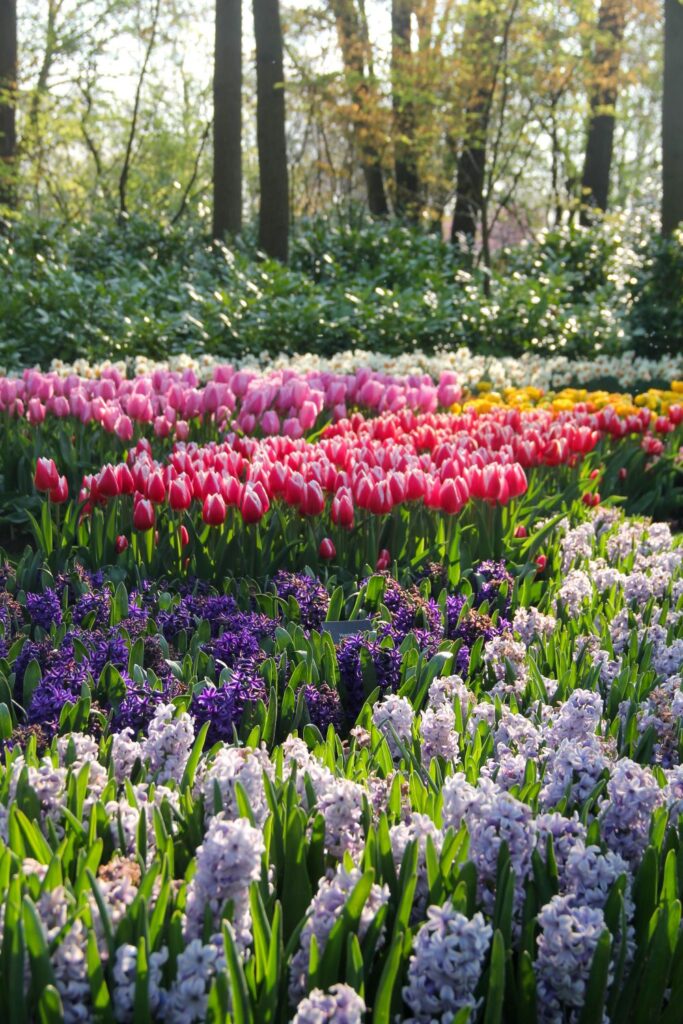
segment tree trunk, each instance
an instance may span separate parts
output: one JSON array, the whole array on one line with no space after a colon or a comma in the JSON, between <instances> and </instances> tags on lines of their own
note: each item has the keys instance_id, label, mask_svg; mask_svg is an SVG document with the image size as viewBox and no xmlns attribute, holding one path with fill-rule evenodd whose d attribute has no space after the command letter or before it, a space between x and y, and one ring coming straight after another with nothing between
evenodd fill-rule
<instances>
[{"instance_id":1,"label":"tree trunk","mask_svg":"<svg viewBox=\"0 0 683 1024\"><path fill-rule=\"evenodd\" d=\"M364 55L365 46L361 26L353 0L332 0L332 8L335 18L345 72L357 116L352 120L365 181L369 211L375 216L386 216L389 212L384 185L380 156L369 124L371 89L366 75Z\"/></svg>"},{"instance_id":2,"label":"tree trunk","mask_svg":"<svg viewBox=\"0 0 683 1024\"><path fill-rule=\"evenodd\" d=\"M482 208L486 163L486 139L488 131L490 104L486 97L482 97L480 102L468 111L468 125L466 138L457 162L456 179L456 202L451 229L451 242L458 246L463 235L467 246L471 248L474 242L479 218Z\"/></svg>"},{"instance_id":3,"label":"tree trunk","mask_svg":"<svg viewBox=\"0 0 683 1024\"><path fill-rule=\"evenodd\" d=\"M411 57L411 24L412 0L392 0L392 104L394 120L395 183L396 191L395 206L397 214L413 221L418 221L420 210L419 185L415 133L415 107L411 92L414 82Z\"/></svg>"},{"instance_id":4,"label":"tree trunk","mask_svg":"<svg viewBox=\"0 0 683 1024\"><path fill-rule=\"evenodd\" d=\"M0 205L14 207L16 203L15 181L17 148L16 125L17 63L17 31L16 0L0 0L0 199Z\"/></svg>"},{"instance_id":5,"label":"tree trunk","mask_svg":"<svg viewBox=\"0 0 683 1024\"><path fill-rule=\"evenodd\" d=\"M286 262L288 255L289 204L285 125L284 73L283 68L283 43L278 0L253 0L254 26L256 46L257 93L257 137L259 160L260 199L259 212L259 246L267 255Z\"/></svg>"},{"instance_id":6,"label":"tree trunk","mask_svg":"<svg viewBox=\"0 0 683 1024\"><path fill-rule=\"evenodd\" d=\"M662 117L662 183L663 187L662 208L662 231L665 236L671 235L678 225L683 224L683 4L678 0L665 0L664 57L664 71Z\"/></svg>"},{"instance_id":7,"label":"tree trunk","mask_svg":"<svg viewBox=\"0 0 683 1024\"><path fill-rule=\"evenodd\" d=\"M213 238L222 240L227 234L236 235L241 231L242 222L241 101L242 75L242 21L241 0L216 0L215 23L214 79L213 84L214 110L213 135L214 146L213 161Z\"/></svg>"},{"instance_id":8,"label":"tree trunk","mask_svg":"<svg viewBox=\"0 0 683 1024\"><path fill-rule=\"evenodd\" d=\"M473 247L482 210L486 174L487 142L492 105L501 55L496 40L500 30L499 11L484 0L472 0L466 22L463 47L470 64L471 81L465 106L465 128L456 165L456 199L451 231L451 242L459 247L463 240L468 250ZM507 15L508 28L516 6L513 2L512 12Z\"/></svg>"},{"instance_id":9,"label":"tree trunk","mask_svg":"<svg viewBox=\"0 0 683 1024\"><path fill-rule=\"evenodd\" d=\"M590 223L590 210L597 208L603 211L607 210L615 123L615 109L618 92L618 79L625 25L625 0L602 0L598 18L598 34L593 65L593 80L590 92L590 114L582 182L582 204L581 221L584 225Z\"/></svg>"}]
</instances>

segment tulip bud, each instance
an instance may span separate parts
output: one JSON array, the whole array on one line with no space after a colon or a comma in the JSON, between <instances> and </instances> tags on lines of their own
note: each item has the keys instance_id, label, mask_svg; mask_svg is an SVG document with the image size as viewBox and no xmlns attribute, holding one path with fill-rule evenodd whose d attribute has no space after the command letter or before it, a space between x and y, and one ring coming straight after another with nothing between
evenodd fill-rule
<instances>
[{"instance_id":1,"label":"tulip bud","mask_svg":"<svg viewBox=\"0 0 683 1024\"><path fill-rule=\"evenodd\" d=\"M325 560L330 560L336 557L336 549L332 539L325 537L321 542L319 548L319 556Z\"/></svg>"},{"instance_id":2,"label":"tulip bud","mask_svg":"<svg viewBox=\"0 0 683 1024\"><path fill-rule=\"evenodd\" d=\"M58 479L57 485L49 490L49 497L52 502L56 504L62 504L67 500L69 495L68 484L65 476L60 476Z\"/></svg>"},{"instance_id":3,"label":"tulip bud","mask_svg":"<svg viewBox=\"0 0 683 1024\"><path fill-rule=\"evenodd\" d=\"M180 534L181 546L184 547L188 545L189 541L189 534L187 529L185 525L181 525L180 530Z\"/></svg>"},{"instance_id":4,"label":"tulip bud","mask_svg":"<svg viewBox=\"0 0 683 1024\"><path fill-rule=\"evenodd\" d=\"M203 503L202 514L203 521L211 526L219 526L226 520L226 507L225 502L221 494L213 493L206 496Z\"/></svg>"},{"instance_id":5,"label":"tulip bud","mask_svg":"<svg viewBox=\"0 0 683 1024\"><path fill-rule=\"evenodd\" d=\"M166 489L163 478L161 473L158 470L150 474L147 481L147 496L153 503L158 504L164 501L166 494Z\"/></svg>"},{"instance_id":6,"label":"tulip bud","mask_svg":"<svg viewBox=\"0 0 683 1024\"><path fill-rule=\"evenodd\" d=\"M375 567L379 571L383 571L387 569L391 563L391 556L388 549L381 549Z\"/></svg>"},{"instance_id":7,"label":"tulip bud","mask_svg":"<svg viewBox=\"0 0 683 1024\"><path fill-rule=\"evenodd\" d=\"M40 457L37 461L34 479L34 483L37 490L42 491L48 491L57 486L59 480L59 476L56 465L53 459Z\"/></svg>"},{"instance_id":8,"label":"tulip bud","mask_svg":"<svg viewBox=\"0 0 683 1024\"><path fill-rule=\"evenodd\" d=\"M117 496L120 492L119 482L116 471L112 465L108 464L102 468L97 479L97 490L98 494L105 498L109 499Z\"/></svg>"},{"instance_id":9,"label":"tulip bud","mask_svg":"<svg viewBox=\"0 0 683 1024\"><path fill-rule=\"evenodd\" d=\"M520 524L515 530L514 537L518 539L523 539L527 537L527 531L525 526Z\"/></svg>"},{"instance_id":10,"label":"tulip bud","mask_svg":"<svg viewBox=\"0 0 683 1024\"><path fill-rule=\"evenodd\" d=\"M241 514L245 524L253 524L257 523L262 519L267 508L262 500L263 494L260 493L256 486L246 485L243 491L240 507Z\"/></svg>"},{"instance_id":11,"label":"tulip bud","mask_svg":"<svg viewBox=\"0 0 683 1024\"><path fill-rule=\"evenodd\" d=\"M169 491L169 504L172 510L177 511L186 509L190 507L192 500L192 493L184 477L179 477L170 482Z\"/></svg>"},{"instance_id":12,"label":"tulip bud","mask_svg":"<svg viewBox=\"0 0 683 1024\"><path fill-rule=\"evenodd\" d=\"M539 571L544 571L547 565L547 558L544 554L540 554L535 560L535 562L538 567Z\"/></svg>"},{"instance_id":13,"label":"tulip bud","mask_svg":"<svg viewBox=\"0 0 683 1024\"><path fill-rule=\"evenodd\" d=\"M129 541L125 535L120 535L116 537L115 544L115 551L117 555L121 554L127 549L129 545Z\"/></svg>"},{"instance_id":14,"label":"tulip bud","mask_svg":"<svg viewBox=\"0 0 683 1024\"><path fill-rule=\"evenodd\" d=\"M133 525L136 530L145 531L150 529L154 526L155 520L155 512L152 504L147 498L141 498L135 505L133 513Z\"/></svg>"}]
</instances>

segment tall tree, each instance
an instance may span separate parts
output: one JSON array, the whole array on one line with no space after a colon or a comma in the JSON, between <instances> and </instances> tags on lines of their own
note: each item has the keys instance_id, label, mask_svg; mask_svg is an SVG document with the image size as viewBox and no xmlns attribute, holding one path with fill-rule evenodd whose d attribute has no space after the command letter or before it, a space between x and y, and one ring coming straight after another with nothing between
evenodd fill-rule
<instances>
[{"instance_id":1,"label":"tall tree","mask_svg":"<svg viewBox=\"0 0 683 1024\"><path fill-rule=\"evenodd\" d=\"M14 179L17 147L16 124L17 64L17 31L16 0L0 0L0 199L0 205L13 206L16 199Z\"/></svg>"},{"instance_id":2,"label":"tall tree","mask_svg":"<svg viewBox=\"0 0 683 1024\"><path fill-rule=\"evenodd\" d=\"M367 67L369 43L356 7L354 0L332 0L332 8L335 18L346 78L350 92L354 110L353 125L366 187L369 211L376 216L385 216L388 212L380 155L372 131L372 112L373 100L371 78Z\"/></svg>"},{"instance_id":3,"label":"tall tree","mask_svg":"<svg viewBox=\"0 0 683 1024\"><path fill-rule=\"evenodd\" d=\"M467 70L465 116L465 124L456 166L456 199L451 231L451 241L458 246L463 238L470 249L473 245L480 216L483 210L486 175L487 143L493 103L500 68L507 49L509 35L517 10L519 0L512 0L501 21L501 13L496 3L489 0L471 0L465 26L464 55Z\"/></svg>"},{"instance_id":4,"label":"tall tree","mask_svg":"<svg viewBox=\"0 0 683 1024\"><path fill-rule=\"evenodd\" d=\"M216 0L213 96L214 106L213 139L214 143L213 162L213 237L220 240L227 234L235 235L240 232L242 219L242 170L241 147L242 116L241 111L242 71L242 0Z\"/></svg>"},{"instance_id":5,"label":"tall tree","mask_svg":"<svg viewBox=\"0 0 683 1024\"><path fill-rule=\"evenodd\" d=\"M662 229L665 236L670 235L683 221L683 2L679 0L665 0L664 45L664 70L662 115Z\"/></svg>"},{"instance_id":6,"label":"tall tree","mask_svg":"<svg viewBox=\"0 0 683 1024\"><path fill-rule=\"evenodd\" d=\"M593 63L590 76L590 115L582 180L582 205L581 221L585 224L590 222L590 208L597 208L603 211L607 210L612 159L619 72L626 17L626 0L602 0L598 17L596 42Z\"/></svg>"},{"instance_id":7,"label":"tall tree","mask_svg":"<svg viewBox=\"0 0 683 1024\"><path fill-rule=\"evenodd\" d=\"M418 220L420 210L419 183L415 133L416 123L415 99L413 93L415 86L411 48L411 21L413 0L392 0L392 102L394 121L395 185L395 206L397 214L412 220Z\"/></svg>"},{"instance_id":8,"label":"tall tree","mask_svg":"<svg viewBox=\"0 0 683 1024\"><path fill-rule=\"evenodd\" d=\"M286 262L288 256L289 198L285 124L285 107L282 33L278 0L253 0L254 25L256 49L257 95L257 143L258 147L260 196L259 203L259 246L267 255Z\"/></svg>"}]
</instances>

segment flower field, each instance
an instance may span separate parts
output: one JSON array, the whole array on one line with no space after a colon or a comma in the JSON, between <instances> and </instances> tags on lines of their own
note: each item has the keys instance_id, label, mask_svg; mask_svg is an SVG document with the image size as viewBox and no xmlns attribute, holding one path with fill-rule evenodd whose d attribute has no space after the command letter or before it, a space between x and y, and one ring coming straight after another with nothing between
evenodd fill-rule
<instances>
[{"instance_id":1,"label":"flower field","mask_svg":"<svg viewBox=\"0 0 683 1024\"><path fill-rule=\"evenodd\" d=\"M0 534L5 551L0 567L0 1021L339 1024L679 1024L683 994L683 545L678 533L683 503L683 387L675 361L624 364L622 393L600 383L612 367L523 360L485 364L417 356L379 362L291 360L256 367L198 363L61 366L0 379Z\"/></svg>"}]
</instances>

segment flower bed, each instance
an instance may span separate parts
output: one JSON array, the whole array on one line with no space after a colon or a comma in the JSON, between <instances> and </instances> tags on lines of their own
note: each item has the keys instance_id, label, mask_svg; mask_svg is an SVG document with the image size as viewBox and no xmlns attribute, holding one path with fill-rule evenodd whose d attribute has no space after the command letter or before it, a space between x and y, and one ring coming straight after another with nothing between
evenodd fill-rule
<instances>
[{"instance_id":1,"label":"flower bed","mask_svg":"<svg viewBox=\"0 0 683 1024\"><path fill-rule=\"evenodd\" d=\"M363 372L344 387L378 394L322 424L318 414L335 407L337 378L317 389L312 377L283 376L257 414L244 405L267 384L231 373L207 383L159 370L139 380L86 383L50 375L26 374L7 408L4 472L13 466L36 543L0 569L0 1012L2 1021L362 1022L572 1024L678 1022L683 984L683 765L683 547L669 525L624 514L618 502L675 505L680 472L680 391L650 393L637 400L569 392L545 396L530 388L458 394L454 412L456 380L391 382ZM219 429L218 404L232 394L231 418L280 411L301 386L321 404L302 434ZM92 403L151 403L126 451L101 422L75 429L71 403L57 435L58 398ZM181 402L200 395L185 441L144 430L174 394ZM46 409L42 426L22 416L33 400Z\"/></svg>"}]
</instances>

